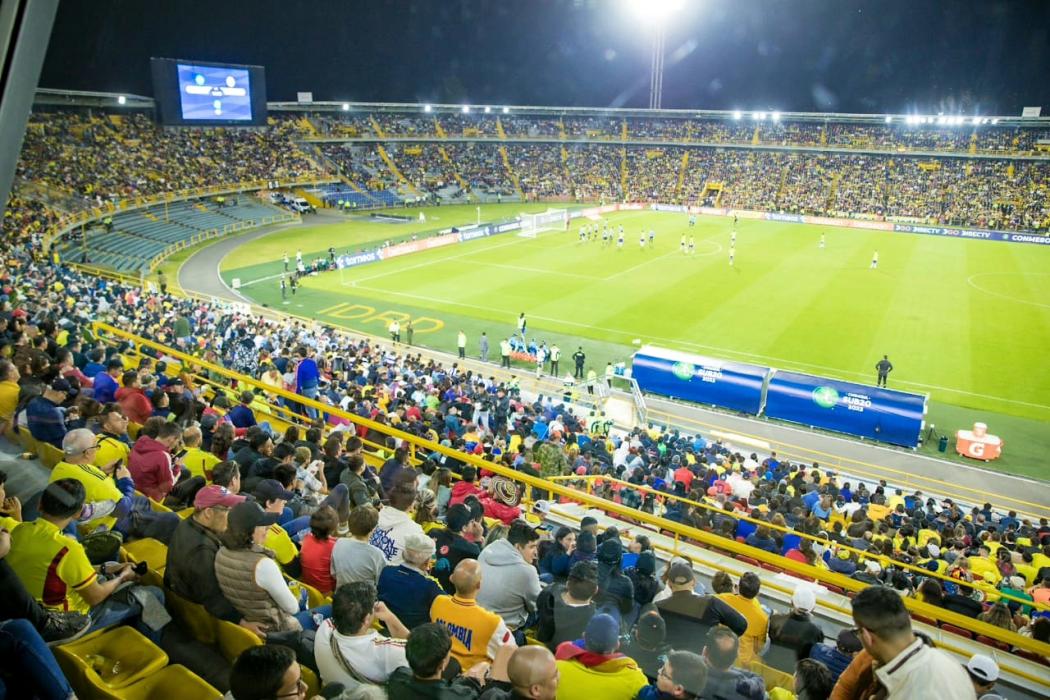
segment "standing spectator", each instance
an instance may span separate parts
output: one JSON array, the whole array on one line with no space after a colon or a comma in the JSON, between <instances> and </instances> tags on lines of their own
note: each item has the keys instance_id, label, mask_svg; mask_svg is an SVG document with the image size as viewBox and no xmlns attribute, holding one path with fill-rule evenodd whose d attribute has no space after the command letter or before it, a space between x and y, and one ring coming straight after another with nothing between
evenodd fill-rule
<instances>
[{"instance_id":1,"label":"standing spectator","mask_svg":"<svg viewBox=\"0 0 1050 700\"><path fill-rule=\"evenodd\" d=\"M430 621L446 626L452 639L452 653L463 669L469 669L479 663L494 661L498 650L502 645L514 644L513 637L501 617L477 604L476 597L482 582L481 568L475 559L465 559L457 565L450 579L455 588L454 595L441 595L434 599L430 609Z\"/></svg>"},{"instance_id":2,"label":"standing spectator","mask_svg":"<svg viewBox=\"0 0 1050 700\"><path fill-rule=\"evenodd\" d=\"M811 587L803 584L796 587L792 595L791 610L787 613L775 613L770 618L769 624L770 648L765 658L767 663L777 668L793 668L797 661L808 657L813 645L824 641L824 634L821 628L813 622L812 613L816 605L816 595Z\"/></svg>"},{"instance_id":3,"label":"standing spectator","mask_svg":"<svg viewBox=\"0 0 1050 700\"><path fill-rule=\"evenodd\" d=\"M378 522L379 514L372 506L366 505L354 509L349 516L349 531L350 537L338 539L331 552L331 572L335 580L337 588L358 581L367 581L377 586L381 574L386 564L386 559L382 551L368 542Z\"/></svg>"},{"instance_id":4,"label":"standing spectator","mask_svg":"<svg viewBox=\"0 0 1050 700\"><path fill-rule=\"evenodd\" d=\"M379 599L410 629L430 621L430 610L434 599L443 594L441 587L429 574L435 549L433 540L423 533L414 533L407 536L404 546L403 561L397 566L392 565L385 567L380 576L377 588Z\"/></svg>"},{"instance_id":5,"label":"standing spectator","mask_svg":"<svg viewBox=\"0 0 1050 700\"><path fill-rule=\"evenodd\" d=\"M595 600L598 610L612 615L618 620L624 620L632 611L634 604L634 589L630 579L621 571L622 547L619 538L610 538L604 540L599 547L597 557L599 590Z\"/></svg>"},{"instance_id":6,"label":"standing spectator","mask_svg":"<svg viewBox=\"0 0 1050 700\"><path fill-rule=\"evenodd\" d=\"M598 570L594 562L577 562L570 571L566 584L553 584L544 589L537 598L537 608L538 622L536 638L553 651L563 642L578 639L596 611L593 599L598 590Z\"/></svg>"},{"instance_id":7,"label":"standing spectator","mask_svg":"<svg viewBox=\"0 0 1050 700\"><path fill-rule=\"evenodd\" d=\"M422 527L414 521L408 512L416 501L415 473L408 469L395 484L393 490L388 493L390 503L380 511L378 523L369 542L382 551L389 565L396 566L402 562L406 541L409 536L415 534L425 536Z\"/></svg>"},{"instance_id":8,"label":"standing spectator","mask_svg":"<svg viewBox=\"0 0 1050 700\"><path fill-rule=\"evenodd\" d=\"M667 626L667 640L671 647L683 649L693 647L698 636L704 636L710 628L720 624L725 625L733 631L734 635L743 634L747 628L747 620L726 603L712 595L699 595L694 592L695 576L691 565L683 562L677 562L670 567L668 581L671 591L671 596L657 603L657 607Z\"/></svg>"},{"instance_id":9,"label":"standing spectator","mask_svg":"<svg viewBox=\"0 0 1050 700\"><path fill-rule=\"evenodd\" d=\"M910 615L900 596L891 589L879 586L871 586L861 591L852 602L853 619L863 646L877 664L874 674L884 690L886 700L901 700L930 697L945 700L971 700L975 695L969 677L960 664L946 653L928 646L912 632Z\"/></svg>"},{"instance_id":10,"label":"standing spectator","mask_svg":"<svg viewBox=\"0 0 1050 700\"><path fill-rule=\"evenodd\" d=\"M510 527L506 539L497 540L484 548L478 560L482 567L482 586L477 599L481 606L500 615L513 632L519 645L524 644L524 629L531 627L535 620L536 600L541 590L538 573L534 565L538 546L539 535L525 520L516 520Z\"/></svg>"},{"instance_id":11,"label":"standing spectator","mask_svg":"<svg viewBox=\"0 0 1050 700\"><path fill-rule=\"evenodd\" d=\"M823 643L814 644L808 657L823 664L830 672L835 682L863 648L855 632L850 629L843 629L838 634L835 646L831 646Z\"/></svg>"},{"instance_id":12,"label":"standing spectator","mask_svg":"<svg viewBox=\"0 0 1050 700\"><path fill-rule=\"evenodd\" d=\"M637 696L638 700L693 700L700 697L707 683L707 666L700 655L686 651L671 651L658 673L658 681L642 689Z\"/></svg>"},{"instance_id":13,"label":"standing spectator","mask_svg":"<svg viewBox=\"0 0 1050 700\"><path fill-rule=\"evenodd\" d=\"M717 596L729 605L747 620L747 628L740 636L739 665L746 667L759 654L765 646L769 624L769 617L757 599L762 584L760 578L752 572L745 572L740 579L737 593L722 593Z\"/></svg>"},{"instance_id":14,"label":"standing spectator","mask_svg":"<svg viewBox=\"0 0 1050 700\"><path fill-rule=\"evenodd\" d=\"M26 417L30 434L38 441L48 443L61 449L63 439L67 432L64 411L59 406L68 399L71 387L68 381L61 378L57 378L44 388L42 394L34 397L28 402L26 410Z\"/></svg>"},{"instance_id":15,"label":"standing spectator","mask_svg":"<svg viewBox=\"0 0 1050 700\"><path fill-rule=\"evenodd\" d=\"M619 653L619 623L610 615L598 614L591 619L584 632L582 648L573 641L567 641L559 646L555 655L560 675L558 696L567 698L592 697L604 700L633 700L641 689L647 685L646 677L638 667L634 660Z\"/></svg>"},{"instance_id":16,"label":"standing spectator","mask_svg":"<svg viewBox=\"0 0 1050 700\"><path fill-rule=\"evenodd\" d=\"M316 363L309 355L308 349L304 346L300 346L297 350L300 359L296 368L295 381L295 392L310 399L316 399L319 393L320 373ZM317 410L310 406L304 407L308 416L312 419L317 418Z\"/></svg>"},{"instance_id":17,"label":"standing spectator","mask_svg":"<svg viewBox=\"0 0 1050 700\"><path fill-rule=\"evenodd\" d=\"M337 683L353 689L363 681L383 685L395 670L407 664L405 645L410 632L383 603L377 601L376 587L369 581L359 581L339 587L332 598L333 617L321 625L316 633L313 651L322 682L327 685ZM392 637L381 636L373 624L377 620L384 624Z\"/></svg>"},{"instance_id":18,"label":"standing spectator","mask_svg":"<svg viewBox=\"0 0 1050 700\"><path fill-rule=\"evenodd\" d=\"M736 662L739 650L739 639L733 631L720 625L709 631L703 653L708 669L707 682L700 697L722 700L765 700L766 696L764 680L757 675L737 667Z\"/></svg>"}]
</instances>

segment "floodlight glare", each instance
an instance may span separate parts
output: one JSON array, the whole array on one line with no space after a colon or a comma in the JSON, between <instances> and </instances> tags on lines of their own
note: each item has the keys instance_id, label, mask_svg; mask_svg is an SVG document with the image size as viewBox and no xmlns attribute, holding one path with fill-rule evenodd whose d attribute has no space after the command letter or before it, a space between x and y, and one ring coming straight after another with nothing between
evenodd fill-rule
<instances>
[{"instance_id":1,"label":"floodlight glare","mask_svg":"<svg viewBox=\"0 0 1050 700\"><path fill-rule=\"evenodd\" d=\"M343 103L342 106L342 110L345 111L349 111L350 107L349 103Z\"/></svg>"},{"instance_id":2,"label":"floodlight glare","mask_svg":"<svg viewBox=\"0 0 1050 700\"><path fill-rule=\"evenodd\" d=\"M771 117L774 122L778 122L780 119L781 114L777 111L773 111L775 112L772 112Z\"/></svg>"},{"instance_id":3,"label":"floodlight glare","mask_svg":"<svg viewBox=\"0 0 1050 700\"><path fill-rule=\"evenodd\" d=\"M462 112L463 114L467 114L471 111L469 105L463 105L462 108Z\"/></svg>"},{"instance_id":4,"label":"floodlight glare","mask_svg":"<svg viewBox=\"0 0 1050 700\"><path fill-rule=\"evenodd\" d=\"M993 125L997 125L999 121L999 119L998 118L994 118L991 120L991 124Z\"/></svg>"},{"instance_id":5,"label":"floodlight glare","mask_svg":"<svg viewBox=\"0 0 1050 700\"><path fill-rule=\"evenodd\" d=\"M660 25L664 23L684 6L684 0L624 0L628 10L639 20L647 24Z\"/></svg>"},{"instance_id":6,"label":"floodlight glare","mask_svg":"<svg viewBox=\"0 0 1050 700\"><path fill-rule=\"evenodd\" d=\"M892 122L892 116L888 115L886 115L884 121L888 124Z\"/></svg>"},{"instance_id":7,"label":"floodlight glare","mask_svg":"<svg viewBox=\"0 0 1050 700\"><path fill-rule=\"evenodd\" d=\"M735 120L739 120L743 117L741 111L737 110L733 112L733 119Z\"/></svg>"},{"instance_id":8,"label":"floodlight glare","mask_svg":"<svg viewBox=\"0 0 1050 700\"><path fill-rule=\"evenodd\" d=\"M505 114L509 114L509 107L505 106L502 109L502 113Z\"/></svg>"},{"instance_id":9,"label":"floodlight glare","mask_svg":"<svg viewBox=\"0 0 1050 700\"><path fill-rule=\"evenodd\" d=\"M489 106L485 106L484 109L484 113L487 114L491 113L491 107Z\"/></svg>"},{"instance_id":10,"label":"floodlight glare","mask_svg":"<svg viewBox=\"0 0 1050 700\"><path fill-rule=\"evenodd\" d=\"M430 113L432 110L432 106L429 104L425 104L423 110L426 113Z\"/></svg>"},{"instance_id":11,"label":"floodlight glare","mask_svg":"<svg viewBox=\"0 0 1050 700\"><path fill-rule=\"evenodd\" d=\"M123 95L119 95L117 99L119 105L126 105L126 97Z\"/></svg>"}]
</instances>

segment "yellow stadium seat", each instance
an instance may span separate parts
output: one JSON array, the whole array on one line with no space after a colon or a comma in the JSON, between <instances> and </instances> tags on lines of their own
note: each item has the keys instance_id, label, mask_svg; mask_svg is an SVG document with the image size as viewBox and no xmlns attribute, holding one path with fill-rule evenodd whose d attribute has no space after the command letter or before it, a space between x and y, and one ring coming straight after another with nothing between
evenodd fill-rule
<instances>
[{"instance_id":1,"label":"yellow stadium seat","mask_svg":"<svg viewBox=\"0 0 1050 700\"><path fill-rule=\"evenodd\" d=\"M151 538L144 538L135 541L124 543L123 548L129 561L136 563L144 561L148 564L149 568L161 572L166 566L168 547L158 540Z\"/></svg>"},{"instance_id":2,"label":"yellow stadium seat","mask_svg":"<svg viewBox=\"0 0 1050 700\"><path fill-rule=\"evenodd\" d=\"M132 627L122 626L106 630L103 634L95 635L55 648L56 659L68 677L80 679L88 685L112 690L125 688L155 673L168 664L168 656L158 647Z\"/></svg>"},{"instance_id":3,"label":"yellow stadium seat","mask_svg":"<svg viewBox=\"0 0 1050 700\"><path fill-rule=\"evenodd\" d=\"M224 620L216 620L216 629L219 649L226 660L231 663L246 649L255 646L262 645L262 641L256 634L241 626Z\"/></svg>"},{"instance_id":4,"label":"yellow stadium seat","mask_svg":"<svg viewBox=\"0 0 1050 700\"><path fill-rule=\"evenodd\" d=\"M165 599L169 610L175 618L179 619L196 641L206 645L214 645L217 639L216 628L216 621L202 605L188 600L177 594L169 589L165 588Z\"/></svg>"},{"instance_id":5,"label":"yellow stadium seat","mask_svg":"<svg viewBox=\"0 0 1050 700\"><path fill-rule=\"evenodd\" d=\"M306 666L301 664L300 667L303 681L307 687L306 698L312 698L320 694L321 686L320 681L316 673Z\"/></svg>"},{"instance_id":6,"label":"yellow stadium seat","mask_svg":"<svg viewBox=\"0 0 1050 700\"><path fill-rule=\"evenodd\" d=\"M24 451L36 454L38 453L38 444L27 428L22 427L19 430L17 435L19 443Z\"/></svg>"},{"instance_id":7,"label":"yellow stadium seat","mask_svg":"<svg viewBox=\"0 0 1050 700\"><path fill-rule=\"evenodd\" d=\"M297 579L285 575L286 580L294 585L292 587L299 587L307 592L307 604L309 608L313 608L324 605L331 602L331 599L323 594L316 588ZM293 590L297 597L299 592Z\"/></svg>"},{"instance_id":8,"label":"yellow stadium seat","mask_svg":"<svg viewBox=\"0 0 1050 700\"><path fill-rule=\"evenodd\" d=\"M176 512L180 518L185 520L193 514L195 510L193 507L188 507Z\"/></svg>"},{"instance_id":9,"label":"yellow stadium seat","mask_svg":"<svg viewBox=\"0 0 1050 700\"><path fill-rule=\"evenodd\" d=\"M128 422L127 428L127 432L129 437L133 441L137 440L138 435L141 429L141 425L133 422Z\"/></svg>"},{"instance_id":10,"label":"yellow stadium seat","mask_svg":"<svg viewBox=\"0 0 1050 700\"><path fill-rule=\"evenodd\" d=\"M220 692L184 666L175 664L165 667L149 677L131 686L116 690L103 690L104 694L95 696L99 700L218 700L224 696Z\"/></svg>"},{"instance_id":11,"label":"yellow stadium seat","mask_svg":"<svg viewBox=\"0 0 1050 700\"><path fill-rule=\"evenodd\" d=\"M38 446L37 453L41 461L46 468L51 469L63 459L64 455L62 450L48 443L38 442Z\"/></svg>"},{"instance_id":12,"label":"yellow stadium seat","mask_svg":"<svg viewBox=\"0 0 1050 700\"><path fill-rule=\"evenodd\" d=\"M774 688L782 688L794 692L794 678L793 674L787 673L771 667L767 666L756 660L751 662L749 669L754 673L762 677L768 691Z\"/></svg>"}]
</instances>

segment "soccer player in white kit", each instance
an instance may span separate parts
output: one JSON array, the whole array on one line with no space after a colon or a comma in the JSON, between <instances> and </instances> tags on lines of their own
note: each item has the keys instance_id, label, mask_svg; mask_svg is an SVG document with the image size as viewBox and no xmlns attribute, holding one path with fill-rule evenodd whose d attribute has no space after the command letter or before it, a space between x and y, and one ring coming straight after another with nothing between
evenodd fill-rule
<instances>
[{"instance_id":1,"label":"soccer player in white kit","mask_svg":"<svg viewBox=\"0 0 1050 700\"><path fill-rule=\"evenodd\" d=\"M691 256L695 254L695 237L690 234L688 245L688 252Z\"/></svg>"},{"instance_id":2,"label":"soccer player in white kit","mask_svg":"<svg viewBox=\"0 0 1050 700\"><path fill-rule=\"evenodd\" d=\"M640 249L644 250L646 241L645 233L644 229L640 235Z\"/></svg>"},{"instance_id":3,"label":"soccer player in white kit","mask_svg":"<svg viewBox=\"0 0 1050 700\"><path fill-rule=\"evenodd\" d=\"M654 247L655 241L655 231L652 229L650 229L648 235L648 242L650 248Z\"/></svg>"},{"instance_id":4,"label":"soccer player in white kit","mask_svg":"<svg viewBox=\"0 0 1050 700\"><path fill-rule=\"evenodd\" d=\"M825 247L825 234L822 233L820 239L819 245L819 249L824 249Z\"/></svg>"},{"instance_id":5,"label":"soccer player in white kit","mask_svg":"<svg viewBox=\"0 0 1050 700\"><path fill-rule=\"evenodd\" d=\"M683 233L680 240L680 252L685 255L686 252L686 235Z\"/></svg>"},{"instance_id":6,"label":"soccer player in white kit","mask_svg":"<svg viewBox=\"0 0 1050 700\"><path fill-rule=\"evenodd\" d=\"M877 269L879 259L879 255L878 250L874 251L870 267L870 269Z\"/></svg>"},{"instance_id":7,"label":"soccer player in white kit","mask_svg":"<svg viewBox=\"0 0 1050 700\"><path fill-rule=\"evenodd\" d=\"M624 242L624 238L623 233L620 233L618 239L617 244L618 250L622 250Z\"/></svg>"},{"instance_id":8,"label":"soccer player in white kit","mask_svg":"<svg viewBox=\"0 0 1050 700\"><path fill-rule=\"evenodd\" d=\"M735 245L731 245L729 251L729 262L730 266L734 266L735 249Z\"/></svg>"}]
</instances>

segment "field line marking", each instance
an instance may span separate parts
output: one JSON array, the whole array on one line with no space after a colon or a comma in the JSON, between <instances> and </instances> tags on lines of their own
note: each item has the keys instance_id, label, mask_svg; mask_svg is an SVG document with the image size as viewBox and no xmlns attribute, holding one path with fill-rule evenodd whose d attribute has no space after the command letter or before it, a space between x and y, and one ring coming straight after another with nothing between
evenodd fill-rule
<instances>
[{"instance_id":1,"label":"field line marking","mask_svg":"<svg viewBox=\"0 0 1050 700\"><path fill-rule=\"evenodd\" d=\"M984 289L974 282L974 279L983 276L1000 275L1017 276L1032 275L1043 276L1050 275L1050 273L1032 272L981 272L970 275L967 279L967 284L974 289L982 293L1008 301L1050 309L1050 304L1039 303L1039 302L1020 299L1009 295Z\"/></svg>"},{"instance_id":2,"label":"field line marking","mask_svg":"<svg viewBox=\"0 0 1050 700\"><path fill-rule=\"evenodd\" d=\"M614 329L571 321L530 314L529 318L599 331L626 337L645 337L665 343L671 346L676 345L721 352L725 354L745 356L773 361L781 365L808 368L822 369L841 374L859 377L871 377L868 374L770 356L673 339L658 337L620 329ZM377 293L439 303L497 313L511 313L504 309L488 307L423 295L419 295L363 285L356 288ZM1046 405L1016 400L941 386L903 380L896 380L900 384L931 389L1042 409L1050 409L1050 405Z\"/></svg>"}]
</instances>

